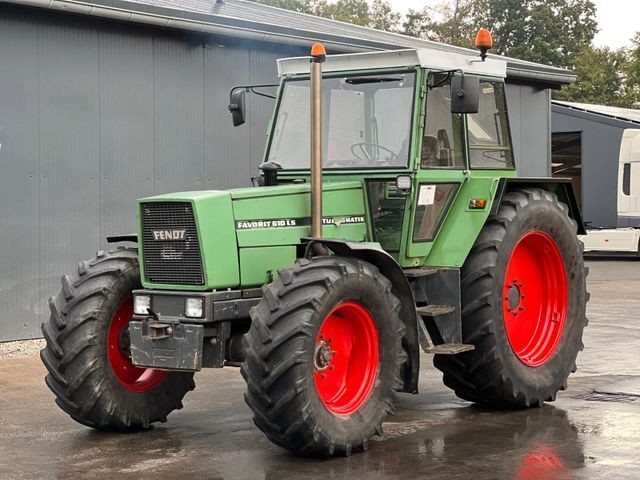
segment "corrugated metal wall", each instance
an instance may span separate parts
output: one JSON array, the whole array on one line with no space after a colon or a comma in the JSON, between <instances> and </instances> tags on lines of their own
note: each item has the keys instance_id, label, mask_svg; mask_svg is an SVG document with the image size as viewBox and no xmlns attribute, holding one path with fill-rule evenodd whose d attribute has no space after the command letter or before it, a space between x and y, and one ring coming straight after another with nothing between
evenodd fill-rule
<instances>
[{"instance_id":1,"label":"corrugated metal wall","mask_svg":"<svg viewBox=\"0 0 640 480\"><path fill-rule=\"evenodd\" d=\"M518 174L525 177L545 177L551 175L551 145L550 128L551 114L550 91L546 89L541 89L525 85L507 84L506 92L509 112L509 118L512 134L514 153Z\"/></svg>"},{"instance_id":2,"label":"corrugated metal wall","mask_svg":"<svg viewBox=\"0 0 640 480\"><path fill-rule=\"evenodd\" d=\"M618 181L618 165L621 141L625 128L633 127L631 124L593 114L573 110L557 105L553 105L552 129L553 133L564 132L581 132L582 176L582 215L585 222L590 222L590 227L614 227L618 225L617 203Z\"/></svg>"},{"instance_id":3,"label":"corrugated metal wall","mask_svg":"<svg viewBox=\"0 0 640 480\"><path fill-rule=\"evenodd\" d=\"M135 198L172 191L247 186L262 156L265 128L274 103L264 98L248 98L250 121L244 127L233 129L227 109L230 86L253 82L272 82L276 80L275 58L302 54L301 50L282 46L277 48L211 39L206 44L185 34L146 29L0 6L0 341L40 336L39 325L48 310L46 299L58 290L60 275L105 246L105 235L135 231Z\"/></svg>"},{"instance_id":4,"label":"corrugated metal wall","mask_svg":"<svg viewBox=\"0 0 640 480\"><path fill-rule=\"evenodd\" d=\"M247 186L261 158L265 131L273 102L260 97L248 97L249 123L234 130L227 111L229 87L245 83L268 83L276 80L276 58L306 53L298 48L209 38L203 46L202 38L186 34L0 5L0 341L40 336L39 324L48 313L47 298L58 290L60 275L74 268L79 259L92 257L97 249L104 248L107 234L135 232L135 199L142 196L184 190ZM527 175L545 175L548 168L548 93L510 84L508 90L518 165Z\"/></svg>"}]
</instances>

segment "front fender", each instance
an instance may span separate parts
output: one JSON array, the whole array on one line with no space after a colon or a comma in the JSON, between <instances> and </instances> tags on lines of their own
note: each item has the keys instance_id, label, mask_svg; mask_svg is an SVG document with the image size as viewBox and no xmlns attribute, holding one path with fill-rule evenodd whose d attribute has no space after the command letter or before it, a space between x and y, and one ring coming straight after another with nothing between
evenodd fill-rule
<instances>
[{"instance_id":1,"label":"front fender","mask_svg":"<svg viewBox=\"0 0 640 480\"><path fill-rule=\"evenodd\" d=\"M417 326L418 317L416 313L414 296L408 281L402 269L393 257L386 252L376 243L346 241L338 239L329 239L303 238L302 241L306 243L320 243L337 255L357 258L368 262L376 266L392 283L394 293L401 302L401 318L406 328L403 340L403 345L407 354L407 359L402 370L403 387L401 391L411 393L418 393L419 361L419 344Z\"/></svg>"}]
</instances>

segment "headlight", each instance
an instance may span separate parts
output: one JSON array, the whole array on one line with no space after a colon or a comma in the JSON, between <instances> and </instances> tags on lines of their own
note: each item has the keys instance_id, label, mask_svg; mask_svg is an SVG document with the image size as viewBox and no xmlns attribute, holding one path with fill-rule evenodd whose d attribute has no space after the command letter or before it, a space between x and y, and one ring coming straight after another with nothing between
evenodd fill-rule
<instances>
[{"instance_id":1,"label":"headlight","mask_svg":"<svg viewBox=\"0 0 640 480\"><path fill-rule=\"evenodd\" d=\"M134 296L134 313L138 315L147 315L149 310L151 306L151 297L146 295L140 295L138 296Z\"/></svg>"},{"instance_id":2,"label":"headlight","mask_svg":"<svg viewBox=\"0 0 640 480\"><path fill-rule=\"evenodd\" d=\"M199 318L203 317L203 298L187 298L185 308L185 316L193 318Z\"/></svg>"}]
</instances>

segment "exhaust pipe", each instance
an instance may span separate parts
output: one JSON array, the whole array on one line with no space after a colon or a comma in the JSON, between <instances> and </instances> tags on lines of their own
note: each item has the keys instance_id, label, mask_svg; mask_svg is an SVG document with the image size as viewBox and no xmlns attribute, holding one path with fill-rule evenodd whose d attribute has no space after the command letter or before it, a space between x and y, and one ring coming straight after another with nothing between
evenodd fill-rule
<instances>
[{"instance_id":1,"label":"exhaust pipe","mask_svg":"<svg viewBox=\"0 0 640 480\"><path fill-rule=\"evenodd\" d=\"M326 59L326 50L322 44L317 43L313 45L311 52L311 71L310 75L311 93L311 136L310 140L311 160L311 236L314 238L322 238L322 64Z\"/></svg>"}]
</instances>

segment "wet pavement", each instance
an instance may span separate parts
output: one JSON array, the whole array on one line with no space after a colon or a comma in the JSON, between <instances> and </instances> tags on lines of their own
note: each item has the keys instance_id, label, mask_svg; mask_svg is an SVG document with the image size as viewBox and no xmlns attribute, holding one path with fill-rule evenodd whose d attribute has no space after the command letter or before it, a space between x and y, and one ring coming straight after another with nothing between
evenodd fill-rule
<instances>
[{"instance_id":1,"label":"wet pavement","mask_svg":"<svg viewBox=\"0 0 640 480\"><path fill-rule=\"evenodd\" d=\"M0 360L0 479L27 478L145 478L278 479L396 478L401 479L501 479L640 478L640 261L593 261L588 285L592 296L588 309L590 323L585 333L585 350L578 358L578 372L570 377L568 390L560 393L557 402L538 409L507 412L486 411L459 400L443 384L429 357L424 355L420 395L399 395L398 412L384 424L385 436L374 440L367 452L328 460L299 459L271 444L253 425L249 411L242 399L245 386L237 369L208 370L196 375L197 389L186 396L184 409L171 415L168 422L142 433L124 435L99 433L77 424L57 408L43 381L44 369L36 357Z\"/></svg>"}]
</instances>

